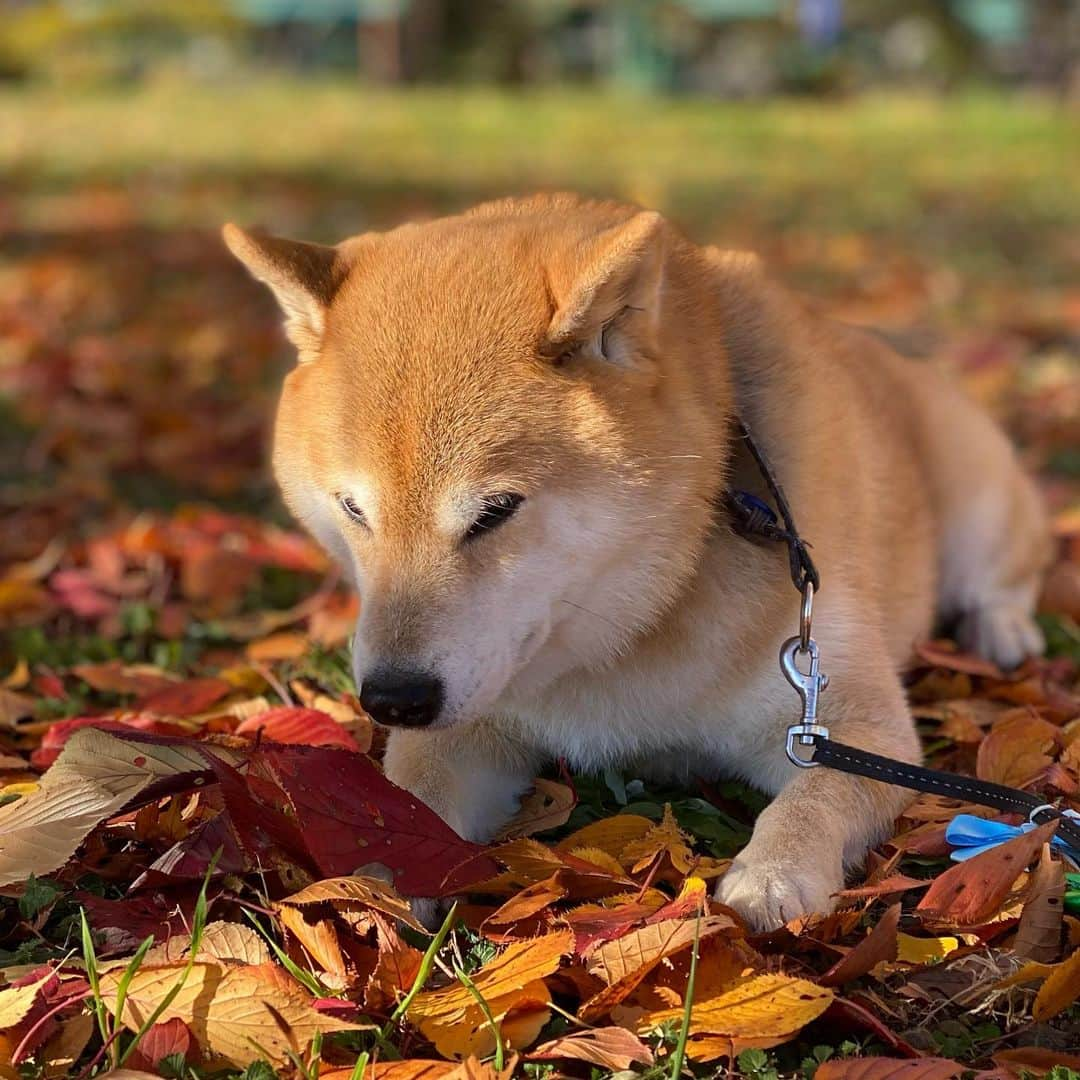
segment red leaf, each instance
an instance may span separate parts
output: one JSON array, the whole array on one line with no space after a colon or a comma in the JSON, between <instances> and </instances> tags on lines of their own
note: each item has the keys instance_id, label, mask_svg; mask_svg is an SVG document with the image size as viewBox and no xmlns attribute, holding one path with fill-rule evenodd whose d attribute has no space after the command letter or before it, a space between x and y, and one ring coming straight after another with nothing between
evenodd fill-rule
<instances>
[{"instance_id":1,"label":"red leaf","mask_svg":"<svg viewBox=\"0 0 1080 1080\"><path fill-rule=\"evenodd\" d=\"M236 729L234 734L254 736L259 731L265 740L283 744L299 744L313 746L335 746L359 753L360 748L350 733L325 712L312 708L284 706L275 708L244 720Z\"/></svg>"},{"instance_id":2,"label":"red leaf","mask_svg":"<svg viewBox=\"0 0 1080 1080\"><path fill-rule=\"evenodd\" d=\"M218 678L209 677L191 679L154 692L141 699L137 704L140 708L158 715L184 717L198 714L205 711L232 692L233 688L230 683Z\"/></svg>"},{"instance_id":3,"label":"red leaf","mask_svg":"<svg viewBox=\"0 0 1080 1080\"><path fill-rule=\"evenodd\" d=\"M175 1017L169 1020L155 1024L146 1031L131 1057L131 1065L133 1069L154 1069L162 1059L174 1054L181 1054L186 1060L191 1048L192 1038L190 1030L182 1019Z\"/></svg>"},{"instance_id":4,"label":"red leaf","mask_svg":"<svg viewBox=\"0 0 1080 1080\"><path fill-rule=\"evenodd\" d=\"M257 750L252 760L275 777L293 806L296 826L319 870L326 876L349 875L368 863L381 863L393 872L395 886L405 895L433 897L455 893L494 874L497 867L481 846L462 839L417 797L390 782L367 757L333 748L270 747Z\"/></svg>"}]
</instances>

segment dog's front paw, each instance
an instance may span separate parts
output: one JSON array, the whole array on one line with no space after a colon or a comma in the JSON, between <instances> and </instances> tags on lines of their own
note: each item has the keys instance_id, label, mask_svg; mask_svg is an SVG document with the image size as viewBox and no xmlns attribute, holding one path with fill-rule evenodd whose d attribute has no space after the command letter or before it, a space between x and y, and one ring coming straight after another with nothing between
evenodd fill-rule
<instances>
[{"instance_id":1,"label":"dog's front paw","mask_svg":"<svg viewBox=\"0 0 1080 1080\"><path fill-rule=\"evenodd\" d=\"M803 860L778 857L760 859L743 855L735 859L727 873L718 883L715 894L717 900L735 909L755 931L764 932L779 928L794 919L816 913L829 913L834 906L833 894L843 887L842 866L838 858L833 865L822 866L809 850Z\"/></svg>"}]
</instances>

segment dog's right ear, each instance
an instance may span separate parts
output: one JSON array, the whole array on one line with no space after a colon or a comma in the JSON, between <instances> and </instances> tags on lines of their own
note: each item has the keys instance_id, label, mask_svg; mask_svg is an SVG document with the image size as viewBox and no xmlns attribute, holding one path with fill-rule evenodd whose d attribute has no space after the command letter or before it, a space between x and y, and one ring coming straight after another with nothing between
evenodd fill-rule
<instances>
[{"instance_id":1,"label":"dog's right ear","mask_svg":"<svg viewBox=\"0 0 1080 1080\"><path fill-rule=\"evenodd\" d=\"M288 240L263 234L250 233L231 223L223 227L222 234L227 247L247 268L255 278L267 284L274 293L286 317L285 327L287 335L298 351L300 361L305 362L316 358L322 341L326 310L348 272L348 264L338 248Z\"/></svg>"}]
</instances>

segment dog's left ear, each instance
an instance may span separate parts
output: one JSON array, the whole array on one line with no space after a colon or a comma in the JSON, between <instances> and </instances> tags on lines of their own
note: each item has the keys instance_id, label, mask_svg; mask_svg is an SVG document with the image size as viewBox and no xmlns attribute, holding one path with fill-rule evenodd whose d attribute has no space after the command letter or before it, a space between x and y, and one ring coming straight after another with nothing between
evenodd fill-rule
<instances>
[{"instance_id":1,"label":"dog's left ear","mask_svg":"<svg viewBox=\"0 0 1080 1080\"><path fill-rule=\"evenodd\" d=\"M227 247L247 268L254 277L268 285L274 293L286 317L285 332L298 351L300 362L316 358L322 341L326 311L348 271L348 266L340 249L248 232L231 223L224 226L222 234Z\"/></svg>"},{"instance_id":2,"label":"dog's left ear","mask_svg":"<svg viewBox=\"0 0 1080 1080\"><path fill-rule=\"evenodd\" d=\"M625 314L637 333L651 339L658 321L665 255L664 218L657 212L645 211L599 234L587 248L549 326L548 337L553 346L585 345L590 351L614 362L629 362L628 352L620 338L617 325Z\"/></svg>"}]
</instances>

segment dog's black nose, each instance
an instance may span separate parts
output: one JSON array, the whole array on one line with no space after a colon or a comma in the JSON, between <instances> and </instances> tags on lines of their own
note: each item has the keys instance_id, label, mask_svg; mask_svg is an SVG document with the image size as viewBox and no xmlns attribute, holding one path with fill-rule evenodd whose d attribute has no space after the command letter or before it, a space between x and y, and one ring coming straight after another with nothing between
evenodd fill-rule
<instances>
[{"instance_id":1,"label":"dog's black nose","mask_svg":"<svg viewBox=\"0 0 1080 1080\"><path fill-rule=\"evenodd\" d=\"M388 726L423 727L432 724L441 710L444 694L442 680L424 673L397 669L381 669L362 679L359 697L362 707L377 723Z\"/></svg>"}]
</instances>

